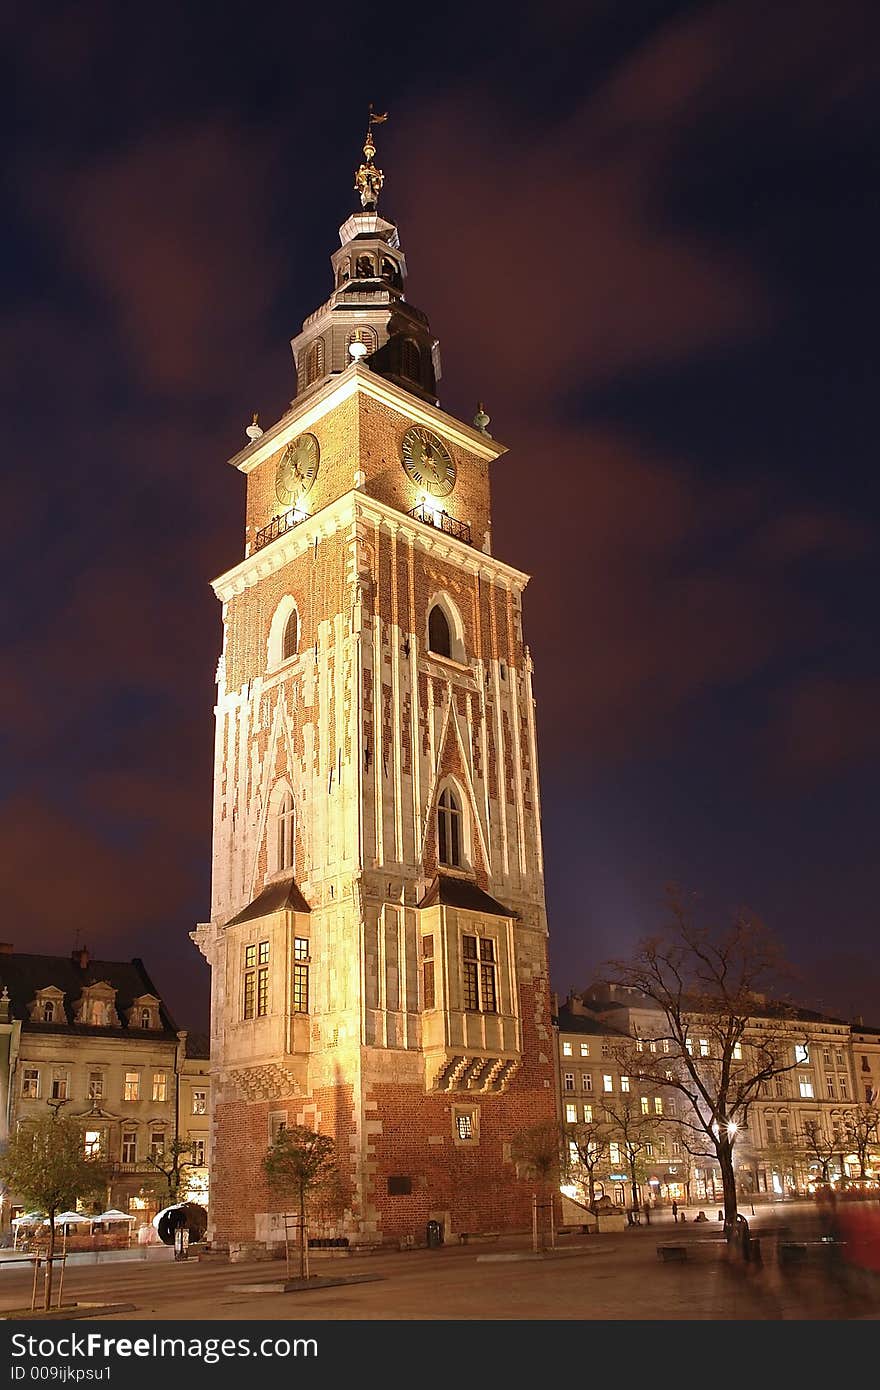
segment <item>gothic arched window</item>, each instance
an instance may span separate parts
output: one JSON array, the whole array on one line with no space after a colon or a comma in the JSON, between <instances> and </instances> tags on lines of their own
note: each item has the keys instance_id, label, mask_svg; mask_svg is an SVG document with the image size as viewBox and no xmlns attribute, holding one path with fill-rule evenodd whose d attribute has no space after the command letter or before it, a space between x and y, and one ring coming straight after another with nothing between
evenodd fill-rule
<instances>
[{"instance_id":1,"label":"gothic arched window","mask_svg":"<svg viewBox=\"0 0 880 1390\"><path fill-rule=\"evenodd\" d=\"M282 660L285 660L297 654L299 637L299 618L295 607L290 613L285 626L282 644Z\"/></svg>"},{"instance_id":2,"label":"gothic arched window","mask_svg":"<svg viewBox=\"0 0 880 1390\"><path fill-rule=\"evenodd\" d=\"M277 867L279 871L293 867L294 859L294 846L295 816L293 798L289 791L284 794L279 806L277 816Z\"/></svg>"},{"instance_id":3,"label":"gothic arched window","mask_svg":"<svg viewBox=\"0 0 880 1390\"><path fill-rule=\"evenodd\" d=\"M453 867L460 867L462 863L461 849L462 839L462 813L458 797L452 789L446 787L441 794L438 804L438 859L441 864Z\"/></svg>"},{"instance_id":4,"label":"gothic arched window","mask_svg":"<svg viewBox=\"0 0 880 1390\"><path fill-rule=\"evenodd\" d=\"M436 605L430 610L428 625L429 650L436 654L447 657L451 657L451 633L447 617L440 605Z\"/></svg>"}]
</instances>

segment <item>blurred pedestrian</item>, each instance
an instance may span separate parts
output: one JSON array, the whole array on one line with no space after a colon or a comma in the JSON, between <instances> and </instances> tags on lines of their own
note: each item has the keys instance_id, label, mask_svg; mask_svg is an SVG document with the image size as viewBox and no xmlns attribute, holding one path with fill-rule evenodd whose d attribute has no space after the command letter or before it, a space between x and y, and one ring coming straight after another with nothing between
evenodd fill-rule
<instances>
[{"instance_id":1,"label":"blurred pedestrian","mask_svg":"<svg viewBox=\"0 0 880 1390\"><path fill-rule=\"evenodd\" d=\"M677 1200L674 1199L672 1203L672 1214L673 1220L677 1225L678 1215L678 1207Z\"/></svg>"}]
</instances>

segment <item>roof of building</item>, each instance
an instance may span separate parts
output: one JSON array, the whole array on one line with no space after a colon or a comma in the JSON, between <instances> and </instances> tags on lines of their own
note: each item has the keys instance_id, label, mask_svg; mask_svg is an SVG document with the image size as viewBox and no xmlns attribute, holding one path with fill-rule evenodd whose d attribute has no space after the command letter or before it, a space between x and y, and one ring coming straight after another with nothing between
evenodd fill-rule
<instances>
[{"instance_id":1,"label":"roof of building","mask_svg":"<svg viewBox=\"0 0 880 1390\"><path fill-rule=\"evenodd\" d=\"M188 1032L186 1042L186 1056L199 1060L208 1060L210 1056L210 1034L204 1033Z\"/></svg>"},{"instance_id":2,"label":"roof of building","mask_svg":"<svg viewBox=\"0 0 880 1390\"><path fill-rule=\"evenodd\" d=\"M308 914L311 910L292 876L271 883L260 892L255 899L227 922L226 926L236 925L268 916L281 911L290 911Z\"/></svg>"},{"instance_id":3,"label":"roof of building","mask_svg":"<svg viewBox=\"0 0 880 1390\"><path fill-rule=\"evenodd\" d=\"M566 1006L562 1006L558 1012L556 1023L560 1033L572 1033L596 1036L614 1036L631 1037L626 1032L601 1019L572 1011Z\"/></svg>"},{"instance_id":4,"label":"roof of building","mask_svg":"<svg viewBox=\"0 0 880 1390\"><path fill-rule=\"evenodd\" d=\"M518 914L481 889L470 880L442 874L437 875L418 905L422 909L440 904L487 915L515 918Z\"/></svg>"},{"instance_id":5,"label":"roof of building","mask_svg":"<svg viewBox=\"0 0 880 1390\"><path fill-rule=\"evenodd\" d=\"M137 1036L145 1039L159 1035L176 1037L177 1026L164 1004L160 1002L161 1030L127 1027L126 1014L138 997L148 994L161 998L140 957L124 962L91 959L86 952L63 956L13 952L0 955L0 986L8 989L12 1017L21 1020L23 1030L65 1035L73 1031L79 1034L119 1037ZM64 1010L71 1021L84 987L105 982L116 991L115 1005L122 1027L68 1023L30 1022L30 1007L38 990L54 986L64 992Z\"/></svg>"}]
</instances>

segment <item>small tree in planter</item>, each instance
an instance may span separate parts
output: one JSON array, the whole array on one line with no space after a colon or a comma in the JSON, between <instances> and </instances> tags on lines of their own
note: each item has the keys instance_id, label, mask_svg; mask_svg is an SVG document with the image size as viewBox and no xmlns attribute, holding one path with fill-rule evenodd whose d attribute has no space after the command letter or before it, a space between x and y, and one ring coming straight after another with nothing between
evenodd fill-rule
<instances>
[{"instance_id":1,"label":"small tree in planter","mask_svg":"<svg viewBox=\"0 0 880 1390\"><path fill-rule=\"evenodd\" d=\"M50 1113L32 1122L23 1123L10 1138L5 1152L0 1159L0 1179L29 1205L46 1213L49 1223L46 1273L44 1287L44 1308L49 1311L51 1304L56 1237L55 1218L58 1213L75 1207L75 1202L105 1195L109 1177L108 1169L102 1158L86 1156L83 1125L55 1108Z\"/></svg>"},{"instance_id":2,"label":"small tree in planter","mask_svg":"<svg viewBox=\"0 0 880 1390\"><path fill-rule=\"evenodd\" d=\"M337 1186L338 1170L334 1141L301 1125L283 1129L268 1150L264 1160L264 1166L270 1189L279 1199L294 1201L298 1210L300 1231L300 1276L304 1279L308 1278L308 1237L306 1217L309 1198Z\"/></svg>"}]
</instances>

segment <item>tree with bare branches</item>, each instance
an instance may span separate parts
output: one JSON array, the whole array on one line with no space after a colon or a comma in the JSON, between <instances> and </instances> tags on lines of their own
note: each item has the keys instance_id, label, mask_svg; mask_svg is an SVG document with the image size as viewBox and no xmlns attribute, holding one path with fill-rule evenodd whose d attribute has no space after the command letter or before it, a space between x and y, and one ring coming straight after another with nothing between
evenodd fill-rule
<instances>
[{"instance_id":1,"label":"tree with bare branches","mask_svg":"<svg viewBox=\"0 0 880 1390\"><path fill-rule=\"evenodd\" d=\"M837 1134L828 1137L819 1119L807 1119L803 1125L803 1148L808 1161L812 1165L818 1166L822 1184L829 1184L831 1180L831 1164L840 1151L840 1146Z\"/></svg>"},{"instance_id":2,"label":"tree with bare branches","mask_svg":"<svg viewBox=\"0 0 880 1390\"><path fill-rule=\"evenodd\" d=\"M596 1203L596 1182L610 1173L609 1154L608 1146L612 1136L611 1124L593 1121L565 1127L565 1138L569 1145L569 1175L586 1187L589 1209L594 1210Z\"/></svg>"},{"instance_id":3,"label":"tree with bare branches","mask_svg":"<svg viewBox=\"0 0 880 1390\"><path fill-rule=\"evenodd\" d=\"M678 1122L682 1134L689 1134L691 1153L696 1142L714 1157L721 1171L725 1228L732 1232L738 1212L733 1152L738 1132L747 1122L752 1103L773 1078L797 1067L794 1043L800 1039L792 1006L781 1002L768 1003L767 992L775 989L787 969L780 949L760 922L742 911L727 926L703 927L696 921L693 908L673 891L669 898L669 918L662 931L640 943L631 959L609 962L610 978L631 989L653 1021L646 1034L626 1046L620 1060L630 1076L663 1092L680 1096Z\"/></svg>"},{"instance_id":4,"label":"tree with bare branches","mask_svg":"<svg viewBox=\"0 0 880 1390\"><path fill-rule=\"evenodd\" d=\"M859 1176L863 1181L867 1176L867 1169L874 1153L880 1152L880 1111L876 1102L871 1101L862 1103L845 1113L843 1120L843 1129L846 1151L855 1154L859 1163Z\"/></svg>"},{"instance_id":5,"label":"tree with bare branches","mask_svg":"<svg viewBox=\"0 0 880 1390\"><path fill-rule=\"evenodd\" d=\"M634 1213L639 1210L639 1186L644 1177L644 1160L652 1151L653 1144L656 1139L657 1122L652 1116L643 1114L640 1105L633 1096L623 1094L615 1098L605 1097L603 1105L605 1121L609 1131L609 1143L616 1143L629 1176L631 1192L631 1206Z\"/></svg>"}]
</instances>

